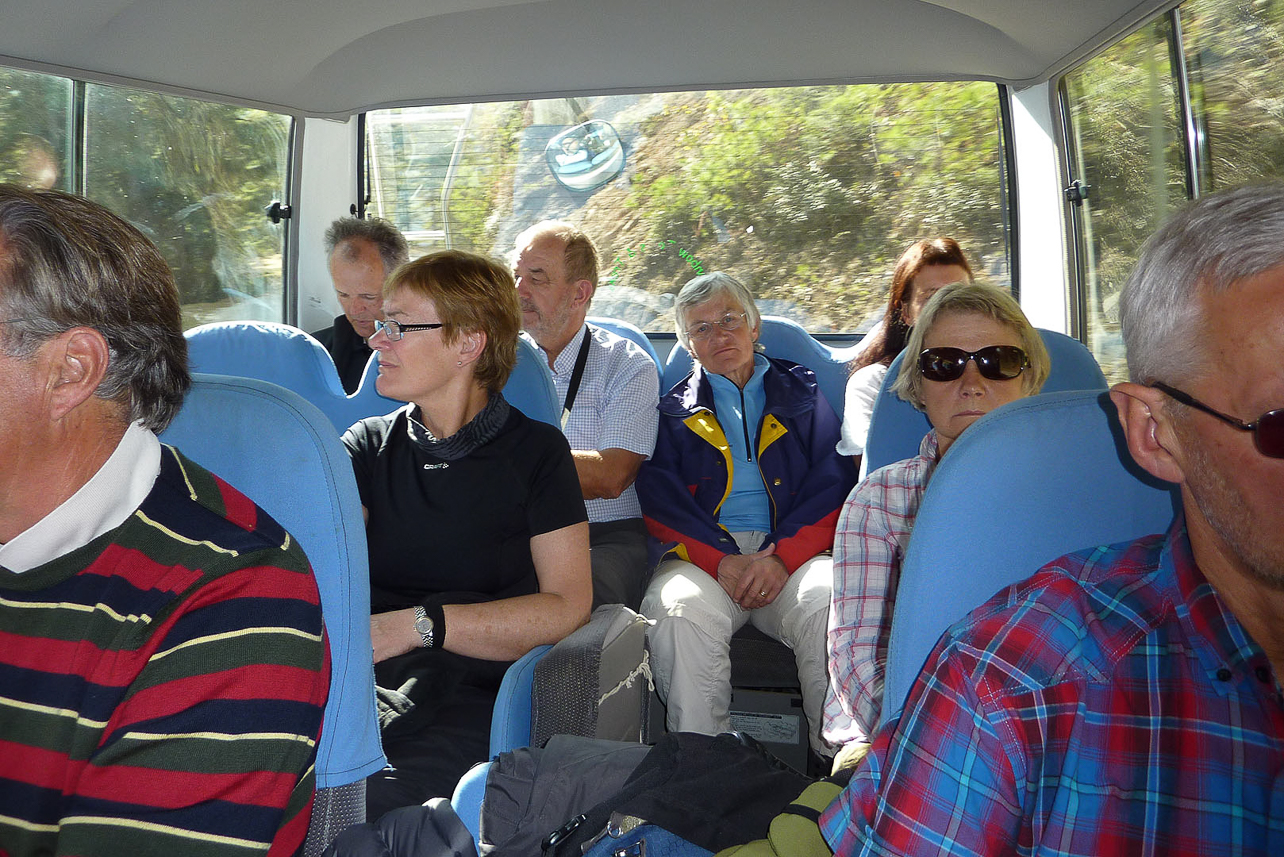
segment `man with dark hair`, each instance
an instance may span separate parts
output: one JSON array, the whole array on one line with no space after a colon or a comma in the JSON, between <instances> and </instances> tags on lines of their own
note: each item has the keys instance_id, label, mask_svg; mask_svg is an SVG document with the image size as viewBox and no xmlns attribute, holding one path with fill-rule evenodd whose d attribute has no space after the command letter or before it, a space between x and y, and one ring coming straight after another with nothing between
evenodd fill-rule
<instances>
[{"instance_id":1,"label":"man with dark hair","mask_svg":"<svg viewBox=\"0 0 1284 857\"><path fill-rule=\"evenodd\" d=\"M1142 469L1180 487L1181 508L1168 533L1070 554L996 596L944 633L910 692L902 715L884 724L843 795L822 814L821 828L836 854L1284 854L1284 565L1284 325L1284 185L1242 188L1204 198L1177 215L1149 240L1122 295L1122 319L1131 379L1111 390L1131 455Z\"/></svg>"},{"instance_id":2,"label":"man with dark hair","mask_svg":"<svg viewBox=\"0 0 1284 857\"><path fill-rule=\"evenodd\" d=\"M14 857L48 854L294 854L307 832L314 785L313 763L329 675L318 593L305 555L279 525L233 488L158 441L190 386L177 290L162 257L140 232L99 205L66 194L0 185L0 476L0 853Z\"/></svg>"},{"instance_id":3,"label":"man with dark hair","mask_svg":"<svg viewBox=\"0 0 1284 857\"><path fill-rule=\"evenodd\" d=\"M570 443L589 517L594 605L620 603L638 609L648 578L646 531L633 482L643 461L653 452L657 432L659 380L656 364L638 344L585 321L598 279L597 251L591 239L577 227L561 221L542 221L524 231L515 240L514 268L523 314L523 327L547 359L563 409L562 428Z\"/></svg>"},{"instance_id":4,"label":"man with dark hair","mask_svg":"<svg viewBox=\"0 0 1284 857\"><path fill-rule=\"evenodd\" d=\"M408 244L397 228L387 221L377 218L363 219L348 217L334 221L326 232L325 245L332 282L343 313L336 317L332 326L312 333L331 354L346 392L352 394L358 389L372 351L366 342L375 332L374 322L382 319L382 285L395 268L409 260Z\"/></svg>"}]
</instances>

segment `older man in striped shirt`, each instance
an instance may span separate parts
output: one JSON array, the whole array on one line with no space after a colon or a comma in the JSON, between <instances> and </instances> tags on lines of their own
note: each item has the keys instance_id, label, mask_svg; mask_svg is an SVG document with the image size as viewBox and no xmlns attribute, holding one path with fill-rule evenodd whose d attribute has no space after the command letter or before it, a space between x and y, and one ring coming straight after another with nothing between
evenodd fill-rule
<instances>
[{"instance_id":1,"label":"older man in striped shirt","mask_svg":"<svg viewBox=\"0 0 1284 857\"><path fill-rule=\"evenodd\" d=\"M243 495L156 439L177 410L190 383L176 287L160 254L137 230L94 203L56 192L29 192L0 184L0 615L0 854L16 857L49 854L201 855L295 854L306 837L313 794L313 762L328 685L328 660L317 587L298 543Z\"/></svg>"}]
</instances>

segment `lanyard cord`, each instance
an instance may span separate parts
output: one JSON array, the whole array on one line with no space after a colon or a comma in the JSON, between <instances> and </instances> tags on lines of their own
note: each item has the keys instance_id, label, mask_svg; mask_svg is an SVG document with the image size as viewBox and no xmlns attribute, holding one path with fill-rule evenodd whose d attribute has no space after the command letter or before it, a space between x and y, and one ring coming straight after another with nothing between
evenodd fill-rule
<instances>
[{"instance_id":1,"label":"lanyard cord","mask_svg":"<svg viewBox=\"0 0 1284 857\"><path fill-rule=\"evenodd\" d=\"M591 332L586 327L583 341L577 355L575 364L568 388L561 417L561 426L564 432L570 416L571 411L581 383L588 356Z\"/></svg>"}]
</instances>

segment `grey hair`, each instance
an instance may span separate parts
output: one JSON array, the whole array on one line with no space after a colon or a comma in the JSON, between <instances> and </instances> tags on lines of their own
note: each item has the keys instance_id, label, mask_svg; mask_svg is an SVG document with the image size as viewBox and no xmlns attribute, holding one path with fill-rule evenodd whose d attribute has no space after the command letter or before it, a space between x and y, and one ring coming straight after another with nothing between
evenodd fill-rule
<instances>
[{"instance_id":1,"label":"grey hair","mask_svg":"<svg viewBox=\"0 0 1284 857\"><path fill-rule=\"evenodd\" d=\"M345 217L334 221L327 230L324 237L324 244L328 260L338 246L347 261L355 261L359 252L352 246L340 247L347 242L366 240L374 245L383 263L385 278L399 266L409 261L409 248L406 240L400 231L388 221L377 217L362 219L354 217Z\"/></svg>"},{"instance_id":2,"label":"grey hair","mask_svg":"<svg viewBox=\"0 0 1284 857\"><path fill-rule=\"evenodd\" d=\"M0 326L0 349L13 358L29 360L43 343L75 327L93 328L103 336L109 348L108 366L95 396L118 403L129 418L159 433L176 415L190 383L179 296L171 272L155 246L137 229L99 204L58 191L32 191L0 184L0 245L6 252L0 264L0 318L14 321Z\"/></svg>"},{"instance_id":3,"label":"grey hair","mask_svg":"<svg viewBox=\"0 0 1284 857\"><path fill-rule=\"evenodd\" d=\"M1199 330L1203 322L1201 289L1213 295L1227 291L1233 284L1284 264L1284 183L1247 185L1205 197L1178 212L1147 241L1121 296L1121 319L1131 379L1144 384L1160 379L1179 384L1205 366L1208 357Z\"/></svg>"},{"instance_id":4,"label":"grey hair","mask_svg":"<svg viewBox=\"0 0 1284 857\"><path fill-rule=\"evenodd\" d=\"M935 323L942 318L958 314L975 314L987 317L1009 328L1018 335L1030 366L1020 376L1025 396L1034 395L1040 391L1050 372L1050 357L1041 335L1032 326L1017 302L1009 292L984 283L953 283L942 288L928 301L912 329L904 351L898 374L891 388L892 392L921 411L925 409L923 394L923 379L918 362L925 338Z\"/></svg>"},{"instance_id":5,"label":"grey hair","mask_svg":"<svg viewBox=\"0 0 1284 857\"><path fill-rule=\"evenodd\" d=\"M750 328L760 326L761 317L750 290L736 278L726 272L715 271L692 278L679 290L674 304L675 318L675 329L679 342L689 353L694 354L687 332L686 313L691 307L704 303L721 294L727 294L745 311ZM763 350L759 344L755 342L755 350Z\"/></svg>"}]
</instances>

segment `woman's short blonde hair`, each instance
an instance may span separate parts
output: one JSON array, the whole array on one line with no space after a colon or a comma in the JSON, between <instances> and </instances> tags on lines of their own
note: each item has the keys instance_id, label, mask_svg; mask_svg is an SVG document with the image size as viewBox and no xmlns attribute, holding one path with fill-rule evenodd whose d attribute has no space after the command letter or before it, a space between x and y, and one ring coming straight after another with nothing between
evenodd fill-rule
<instances>
[{"instance_id":1,"label":"woman's short blonde hair","mask_svg":"<svg viewBox=\"0 0 1284 857\"><path fill-rule=\"evenodd\" d=\"M1008 292L984 283L954 283L941 288L929 301L914 325L906 345L898 375L890 390L920 410L925 408L922 392L924 380L918 366L918 358L923 349L924 339L937 321L948 316L971 313L988 317L1016 332L1030 364L1020 377L1026 396L1037 394L1047 379L1050 369L1050 359L1042 338L1029 322L1016 300Z\"/></svg>"},{"instance_id":2,"label":"woman's short blonde hair","mask_svg":"<svg viewBox=\"0 0 1284 857\"><path fill-rule=\"evenodd\" d=\"M441 332L444 343L453 343L462 333L483 332L487 340L474 368L474 376L481 385L491 392L498 392L504 387L516 363L517 338L521 328L522 315L513 275L508 267L486 256L459 250L446 250L429 254L399 266L386 281L382 293L386 299L403 288L412 294L432 300L443 326Z\"/></svg>"}]
</instances>

